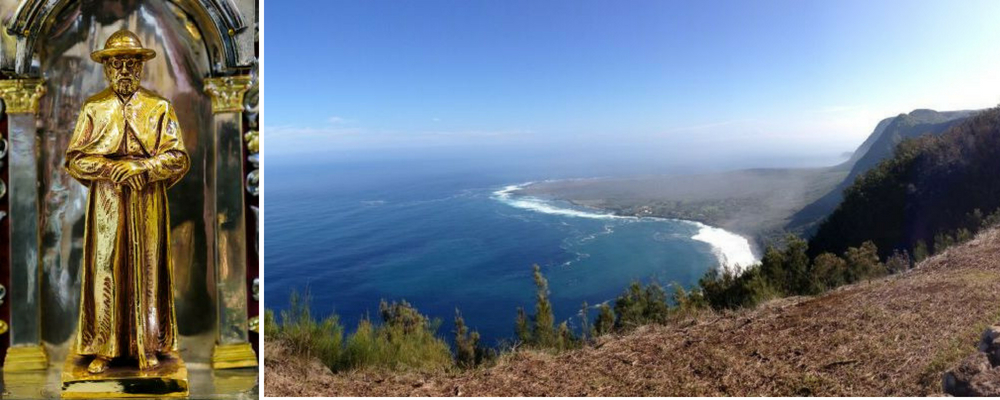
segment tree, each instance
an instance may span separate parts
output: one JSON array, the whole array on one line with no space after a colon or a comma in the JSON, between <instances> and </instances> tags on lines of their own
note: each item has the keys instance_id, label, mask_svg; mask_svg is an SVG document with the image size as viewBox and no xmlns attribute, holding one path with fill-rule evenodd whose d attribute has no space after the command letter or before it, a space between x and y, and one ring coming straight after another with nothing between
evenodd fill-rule
<instances>
[{"instance_id":1,"label":"tree","mask_svg":"<svg viewBox=\"0 0 1000 400\"><path fill-rule=\"evenodd\" d=\"M831 253L826 252L819 255L813 262L813 277L822 290L834 288L846 283L847 279L847 262L843 259Z\"/></svg>"},{"instance_id":2,"label":"tree","mask_svg":"<svg viewBox=\"0 0 1000 400\"><path fill-rule=\"evenodd\" d=\"M523 343L529 344L533 342L532 334L532 330L530 325L528 316L522 307L517 307L517 313L516 326L515 328L518 339Z\"/></svg>"},{"instance_id":3,"label":"tree","mask_svg":"<svg viewBox=\"0 0 1000 400\"><path fill-rule=\"evenodd\" d=\"M555 334L554 318L551 304L548 298L549 293L547 281L541 273L539 265L535 264L533 267L534 271L533 276L536 287L536 308L534 316L534 326L532 336L536 345L543 347L552 347L555 343L556 339Z\"/></svg>"},{"instance_id":4,"label":"tree","mask_svg":"<svg viewBox=\"0 0 1000 400\"><path fill-rule=\"evenodd\" d=\"M880 262L877 248L872 241L866 241L859 248L851 247L845 252L844 257L847 263L847 280L849 283L884 275L885 271L884 267Z\"/></svg>"},{"instance_id":5,"label":"tree","mask_svg":"<svg viewBox=\"0 0 1000 400\"><path fill-rule=\"evenodd\" d=\"M456 307L455 324L455 344L456 348L455 363L461 368L472 368L480 364L482 360L483 351L478 346L480 336L478 332L474 331L470 334L461 315L460 311Z\"/></svg>"},{"instance_id":6,"label":"tree","mask_svg":"<svg viewBox=\"0 0 1000 400\"><path fill-rule=\"evenodd\" d=\"M914 248L914 258L915 262L920 262L929 257L929 251L926 244L923 240L918 240Z\"/></svg>"},{"instance_id":7,"label":"tree","mask_svg":"<svg viewBox=\"0 0 1000 400\"><path fill-rule=\"evenodd\" d=\"M634 280L623 294L616 299L614 309L617 316L616 328L626 330L650 323L662 323L667 320L669 313L669 306L666 300L666 294L662 287L655 283L651 283L644 288L640 282Z\"/></svg>"},{"instance_id":8,"label":"tree","mask_svg":"<svg viewBox=\"0 0 1000 400\"><path fill-rule=\"evenodd\" d=\"M599 312L594 324L594 332L593 336L600 336L611 333L615 324L615 316L614 312L609 304L606 302L599 305Z\"/></svg>"},{"instance_id":9,"label":"tree","mask_svg":"<svg viewBox=\"0 0 1000 400\"><path fill-rule=\"evenodd\" d=\"M790 233L786 238L786 247L783 258L784 260L783 268L786 272L784 282L779 283L775 282L775 286L781 287L784 292L788 294L810 294L815 293L810 277L809 270L810 261L807 252L808 245L806 241Z\"/></svg>"}]
</instances>

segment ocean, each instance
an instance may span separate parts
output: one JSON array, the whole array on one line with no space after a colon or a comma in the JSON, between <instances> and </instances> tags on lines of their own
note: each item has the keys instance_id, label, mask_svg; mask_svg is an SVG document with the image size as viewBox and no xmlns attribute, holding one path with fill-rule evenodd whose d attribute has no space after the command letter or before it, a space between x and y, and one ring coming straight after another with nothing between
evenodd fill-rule
<instances>
[{"instance_id":1,"label":"ocean","mask_svg":"<svg viewBox=\"0 0 1000 400\"><path fill-rule=\"evenodd\" d=\"M379 300L406 300L427 315L442 321L437 334L451 340L455 310L460 310L468 326L481 334L484 345L495 345L513 337L517 306L532 312L534 304L533 264L539 265L547 279L556 319L579 328L582 302L594 306L617 297L633 280L693 287L704 273L724 260L744 265L755 260L748 240L724 230L689 221L615 216L603 211L577 207L566 202L518 196L515 190L531 181L552 178L552 174L530 170L497 170L444 163L412 160L392 162L269 163L266 180L264 297L267 308L279 311L287 307L291 291L310 292L313 316L322 317L336 312L349 332L363 317L378 319Z\"/></svg>"}]
</instances>

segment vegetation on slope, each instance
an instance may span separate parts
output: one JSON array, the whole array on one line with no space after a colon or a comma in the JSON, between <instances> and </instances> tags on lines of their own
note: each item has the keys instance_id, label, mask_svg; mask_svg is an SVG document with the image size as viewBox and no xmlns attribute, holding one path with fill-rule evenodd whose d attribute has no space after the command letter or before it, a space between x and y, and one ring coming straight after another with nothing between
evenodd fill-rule
<instances>
[{"instance_id":1,"label":"vegetation on slope","mask_svg":"<svg viewBox=\"0 0 1000 400\"><path fill-rule=\"evenodd\" d=\"M824 252L840 253L869 239L880 249L880 256L886 257L897 251L918 255L939 251L954 242L966 240L981 227L1000 220L1000 173L1000 108L994 108L970 117L940 136L930 135L904 141L897 147L894 155L859 177L844 193L844 200L819 228L810 243L809 253L814 256Z\"/></svg>"},{"instance_id":2,"label":"vegetation on slope","mask_svg":"<svg viewBox=\"0 0 1000 400\"><path fill-rule=\"evenodd\" d=\"M923 136L939 136L971 116L976 111L962 111L940 112L924 109L917 109L908 114L903 114L881 121L870 136L854 153L849 161L832 168L836 170L849 170L847 176L830 191L795 213L785 227L788 231L807 234L813 233L821 221L833 212L843 199L843 192L861 175L870 170L882 161L892 157L899 143L907 139Z\"/></svg>"},{"instance_id":3,"label":"vegetation on slope","mask_svg":"<svg viewBox=\"0 0 1000 400\"><path fill-rule=\"evenodd\" d=\"M965 244L933 257L905 273L846 286L816 297L799 297L770 301L757 308L718 312L706 311L662 325L648 325L621 335L607 335L582 348L559 353L520 351L502 355L488 368L442 372L384 372L365 370L332 373L320 366L289 355L285 342L267 341L265 387L267 396L516 396L560 395L565 396L717 396L806 395L829 396L913 396L941 394L941 374L973 350L984 327L1000 318L1000 230L994 229Z\"/></svg>"},{"instance_id":4,"label":"vegetation on slope","mask_svg":"<svg viewBox=\"0 0 1000 400\"><path fill-rule=\"evenodd\" d=\"M659 285L634 283L611 304L600 304L597 318L591 323L586 303L580 316L582 332L574 333L565 320L557 326L548 297L549 287L537 264L534 268L536 306L533 314L517 309L515 328L518 341L514 346L556 355L602 342L601 336L628 333L647 325L661 325L727 310L750 308L769 300L790 296L815 295L842 285L873 280L888 274L907 272L917 261L969 240L981 229L1000 223L1000 153L1000 109L993 109L966 120L940 137L930 136L901 142L894 155L860 177L845 192L845 201L823 225L810 243L789 235L783 249L769 247L760 263L741 270L722 268L712 270L699 281L699 287L689 292L676 285L671 300ZM381 303L382 324L375 324L365 319L345 342L336 315L317 322L310 316L307 303L293 296L291 309L282 312L280 325L269 310L265 318L265 337L282 342L281 347L292 354L316 357L332 371L380 369L399 371L453 371L495 364L498 355L478 346L478 334L469 331L456 310L455 352L452 356L446 343L434 335L438 326L407 303ZM925 390L955 355L963 341L953 341L926 365L919 378ZM796 384L801 387L794 392L776 391L785 394L812 394L832 383L818 380ZM996 278L992 273L977 277L985 281ZM499 355L501 360L516 356L519 352ZM882 314L870 318L894 318ZM985 217L983 209L995 212Z\"/></svg>"}]
</instances>

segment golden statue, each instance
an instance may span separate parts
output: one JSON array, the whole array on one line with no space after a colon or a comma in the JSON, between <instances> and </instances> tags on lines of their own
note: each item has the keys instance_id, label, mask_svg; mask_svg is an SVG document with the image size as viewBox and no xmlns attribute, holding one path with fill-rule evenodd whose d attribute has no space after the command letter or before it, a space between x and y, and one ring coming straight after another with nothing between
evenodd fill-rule
<instances>
[{"instance_id":1,"label":"golden statue","mask_svg":"<svg viewBox=\"0 0 1000 400\"><path fill-rule=\"evenodd\" d=\"M121 29L108 39L103 50L92 52L91 59L103 64L109 87L88 99L83 106L67 151L65 167L69 174L89 188L81 284L81 301L74 357L90 359L87 372L92 375L105 374L110 365L127 364L144 372L155 371L164 358L177 364L177 333L172 284L172 265L169 256L169 217L166 190L182 178L189 168L189 159L182 142L181 133L173 107L167 100L139 86L145 61L155 57L155 51L142 47L137 35Z\"/></svg>"}]
</instances>

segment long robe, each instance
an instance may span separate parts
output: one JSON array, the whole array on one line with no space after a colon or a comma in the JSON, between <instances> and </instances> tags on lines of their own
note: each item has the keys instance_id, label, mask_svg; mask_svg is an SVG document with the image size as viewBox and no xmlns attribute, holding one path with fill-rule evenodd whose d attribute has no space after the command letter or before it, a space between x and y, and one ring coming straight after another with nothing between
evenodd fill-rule
<instances>
[{"instance_id":1,"label":"long robe","mask_svg":"<svg viewBox=\"0 0 1000 400\"><path fill-rule=\"evenodd\" d=\"M127 357L139 359L141 365L147 355L177 351L177 329L172 288L172 266L170 258L169 217L166 189L176 183L189 169L189 159L182 142L180 130L174 110L168 101L142 88L124 101L109 88L88 99L82 109L66 154L66 169L70 175L89 188L81 282L81 298L76 348L77 354L102 356L108 358ZM143 164L149 183L137 192L124 184L116 184L109 176L114 159L130 159Z\"/></svg>"}]
</instances>

